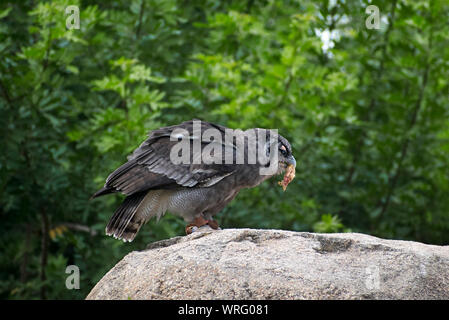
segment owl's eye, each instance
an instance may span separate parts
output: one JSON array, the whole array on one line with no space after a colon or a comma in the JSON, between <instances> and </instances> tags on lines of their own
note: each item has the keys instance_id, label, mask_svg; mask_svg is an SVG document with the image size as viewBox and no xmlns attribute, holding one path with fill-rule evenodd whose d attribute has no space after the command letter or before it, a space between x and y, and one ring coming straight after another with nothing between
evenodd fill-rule
<instances>
[{"instance_id":1,"label":"owl's eye","mask_svg":"<svg viewBox=\"0 0 449 320\"><path fill-rule=\"evenodd\" d=\"M279 149L282 155L285 156L287 155L287 150L285 146L283 145L281 145Z\"/></svg>"}]
</instances>

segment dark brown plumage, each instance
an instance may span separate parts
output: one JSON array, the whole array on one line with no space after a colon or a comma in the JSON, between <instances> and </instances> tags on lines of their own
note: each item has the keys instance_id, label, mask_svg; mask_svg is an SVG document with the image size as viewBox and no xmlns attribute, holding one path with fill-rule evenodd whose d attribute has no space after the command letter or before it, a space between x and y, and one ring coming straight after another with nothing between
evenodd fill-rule
<instances>
[{"instance_id":1,"label":"dark brown plumage","mask_svg":"<svg viewBox=\"0 0 449 320\"><path fill-rule=\"evenodd\" d=\"M213 227L219 227L211 218L226 206L238 193L243 188L254 187L273 175L283 172L288 164L296 165L289 142L279 135L274 143L266 141L255 143L258 151L272 154L273 146L280 149L276 165L276 171L268 175L260 174L262 168L272 163L264 164L249 162L248 146L251 139L246 135L249 131L234 131L234 139L227 141L225 137L227 128L219 125L197 120L191 120L177 125L153 130L145 141L128 157L128 161L109 175L103 188L96 192L93 197L119 192L127 196L110 220L106 228L106 233L124 241L132 241L143 224L153 217L159 218L167 211L182 217L188 224L187 232L192 231L192 227L208 224ZM191 147L187 163L175 163L171 154L180 141L185 141ZM201 146L201 150L207 146L216 148L212 153L218 163L197 162L202 153L195 152L195 143ZM208 130L219 134L224 138L215 140L200 135ZM225 155L228 150L233 150L231 164L225 164ZM244 153L244 163L238 165L239 151ZM238 148L238 139L243 139L245 146L243 150ZM259 135L265 129L251 129ZM267 135L275 135L270 130ZM199 136L197 128L201 128ZM184 150L177 155L183 154Z\"/></svg>"}]
</instances>

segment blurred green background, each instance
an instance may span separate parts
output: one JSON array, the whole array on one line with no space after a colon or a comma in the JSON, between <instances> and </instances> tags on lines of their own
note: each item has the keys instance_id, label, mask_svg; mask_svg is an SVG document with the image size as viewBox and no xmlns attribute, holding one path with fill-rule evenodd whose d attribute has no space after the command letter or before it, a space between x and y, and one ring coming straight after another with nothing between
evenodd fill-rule
<instances>
[{"instance_id":1,"label":"blurred green background","mask_svg":"<svg viewBox=\"0 0 449 320\"><path fill-rule=\"evenodd\" d=\"M254 127L276 128L291 142L298 164L296 177L284 194L274 178L254 189L244 191L216 217L224 228L277 228L289 230L321 232L360 232L385 238L404 239L439 245L449 244L449 3L442 0L317 1L249 0L228 1L136 0L95 1L89 0L2 1L0 5L0 195L0 298L8 299L83 299L99 279L129 251L143 249L150 242L183 234L184 221L169 214L157 224L153 221L143 228L134 242L125 244L106 236L104 230L108 220L123 198L117 195L89 201L91 194L102 186L107 175L126 160L126 156L143 141L151 129L197 118L243 129ZM80 267L80 290L67 290L65 268L72 264ZM65 7L79 5L81 29L67 30ZM372 3L380 9L380 29L367 29L365 22L370 15L364 11Z\"/></svg>"}]
</instances>

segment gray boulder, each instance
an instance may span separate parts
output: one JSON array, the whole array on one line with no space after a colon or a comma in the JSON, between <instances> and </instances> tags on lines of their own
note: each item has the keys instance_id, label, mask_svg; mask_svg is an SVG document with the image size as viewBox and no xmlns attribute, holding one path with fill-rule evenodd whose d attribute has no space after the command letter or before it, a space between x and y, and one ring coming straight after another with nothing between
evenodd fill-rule
<instances>
[{"instance_id":1,"label":"gray boulder","mask_svg":"<svg viewBox=\"0 0 449 320\"><path fill-rule=\"evenodd\" d=\"M356 233L330 234L320 234L274 230L232 229L214 231L205 228L187 236L169 239L150 244L146 250L128 254L98 282L86 299L369 299L449 299L449 246L438 246L409 241L387 240Z\"/></svg>"}]
</instances>

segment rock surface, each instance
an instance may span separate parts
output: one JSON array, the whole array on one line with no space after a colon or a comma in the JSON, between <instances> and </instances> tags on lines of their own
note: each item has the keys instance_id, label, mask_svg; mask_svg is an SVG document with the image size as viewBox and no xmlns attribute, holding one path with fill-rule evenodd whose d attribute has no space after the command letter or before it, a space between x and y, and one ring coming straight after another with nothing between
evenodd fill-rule
<instances>
[{"instance_id":1,"label":"rock surface","mask_svg":"<svg viewBox=\"0 0 449 320\"><path fill-rule=\"evenodd\" d=\"M188 236L174 238L153 243L144 251L129 253L101 279L88 295L87 299L365 299L449 299L449 246L437 246L408 241L386 240L366 235L353 233L335 234L320 234L274 230L232 229L213 231L207 229L198 231Z\"/></svg>"}]
</instances>

